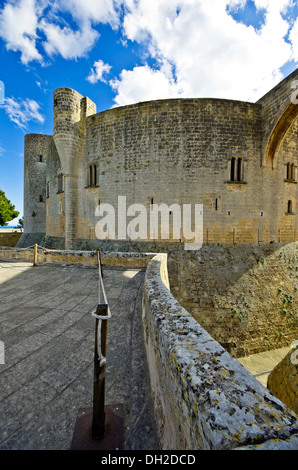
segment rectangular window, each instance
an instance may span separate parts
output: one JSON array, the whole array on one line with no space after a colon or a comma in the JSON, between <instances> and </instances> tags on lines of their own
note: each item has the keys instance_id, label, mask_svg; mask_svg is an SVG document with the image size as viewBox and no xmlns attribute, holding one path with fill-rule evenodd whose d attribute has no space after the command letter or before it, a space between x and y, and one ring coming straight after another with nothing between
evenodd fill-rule
<instances>
[{"instance_id":1,"label":"rectangular window","mask_svg":"<svg viewBox=\"0 0 298 470\"><path fill-rule=\"evenodd\" d=\"M286 166L286 176L285 181L290 182L296 182L296 174L295 176L296 171L295 164L293 163L288 162Z\"/></svg>"},{"instance_id":2,"label":"rectangular window","mask_svg":"<svg viewBox=\"0 0 298 470\"><path fill-rule=\"evenodd\" d=\"M93 165L89 165L88 170L88 186L97 186L97 165L95 164L91 164Z\"/></svg>"},{"instance_id":3,"label":"rectangular window","mask_svg":"<svg viewBox=\"0 0 298 470\"><path fill-rule=\"evenodd\" d=\"M58 193L60 193L64 191L63 178L63 174L59 174L58 177Z\"/></svg>"}]
</instances>

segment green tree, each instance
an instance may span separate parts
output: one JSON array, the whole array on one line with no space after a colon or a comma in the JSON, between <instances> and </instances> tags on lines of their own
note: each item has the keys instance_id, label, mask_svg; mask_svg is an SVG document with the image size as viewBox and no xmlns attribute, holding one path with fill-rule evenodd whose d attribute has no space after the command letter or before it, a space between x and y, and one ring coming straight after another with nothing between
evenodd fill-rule
<instances>
[{"instance_id":1,"label":"green tree","mask_svg":"<svg viewBox=\"0 0 298 470\"><path fill-rule=\"evenodd\" d=\"M4 226L7 225L7 222L12 220L18 216L19 212L15 210L15 206L13 205L12 204L10 200L8 200L6 196L4 191L0 190L0 226Z\"/></svg>"}]
</instances>

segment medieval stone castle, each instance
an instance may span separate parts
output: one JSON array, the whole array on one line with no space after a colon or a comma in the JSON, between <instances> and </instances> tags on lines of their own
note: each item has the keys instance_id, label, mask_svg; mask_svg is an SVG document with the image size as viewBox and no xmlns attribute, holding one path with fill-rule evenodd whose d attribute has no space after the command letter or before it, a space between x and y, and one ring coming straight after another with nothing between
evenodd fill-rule
<instances>
[{"instance_id":1,"label":"medieval stone castle","mask_svg":"<svg viewBox=\"0 0 298 470\"><path fill-rule=\"evenodd\" d=\"M59 87L54 93L54 120L53 135L30 134L25 136L24 203L24 232L13 254L4 249L3 256L32 256L31 244L42 245L41 261L50 262L55 259L64 264L73 258L96 258L95 248L100 250L107 265L117 267L120 259L124 266L146 267L142 296L142 326L156 418L162 449L298 449L297 420L292 403L297 403L297 366L289 353L283 366L273 373L272 383L276 382L279 397L292 408L288 409L239 364L236 358L290 345L298 336L297 291L298 287L297 218L298 146L298 73L297 69L256 103L217 99L171 99L139 103L97 113L95 104L72 89ZM165 204L170 222L174 219L174 207L197 204L203 207L203 235L201 249L186 251L184 234L168 233L168 239L162 236L162 220L153 238L149 232L140 240L122 234L123 213L117 214L114 232L123 235L102 240L97 237L98 210L104 203L117 208L120 197L126 197L126 205L138 204L150 211L153 206Z\"/></svg>"},{"instance_id":2,"label":"medieval stone castle","mask_svg":"<svg viewBox=\"0 0 298 470\"><path fill-rule=\"evenodd\" d=\"M118 196L126 196L127 204L140 203L149 208L151 204L204 204L204 243L245 243L294 241L298 238L296 212L298 165L298 109L295 96L295 82L298 78L297 69L256 103L217 99L170 99L139 103L96 113L96 106L91 100L68 88L60 88L54 91L53 107L54 115L53 135L29 134L25 136L24 203L24 231L23 244L32 242L32 233L36 241L45 238L46 245L71 249L96 239L95 228L98 219L94 212L100 203L109 203L116 207Z\"/></svg>"},{"instance_id":3,"label":"medieval stone castle","mask_svg":"<svg viewBox=\"0 0 298 470\"><path fill-rule=\"evenodd\" d=\"M286 345L296 339L298 329L296 308L293 304L283 315L281 299L277 298L281 289L291 298L295 298L297 276L295 243L298 239L297 196L298 168L298 120L297 89L298 73L297 69L256 103L216 99L170 99L144 102L96 113L96 106L91 100L68 88L59 88L54 92L53 109L54 118L53 135L29 134L25 136L24 201L24 232L17 247L26 247L36 243L50 249L167 253L171 292L205 329L232 354L239 356ZM199 204L203 206L203 247L196 252L185 252L183 237L164 239L159 228L152 239L149 233L141 240L120 239L100 240L96 237L97 208L106 203L117 208L119 195L126 198L126 205L140 204L150 212L150 206L163 204L169 208L169 221L173 220L172 205ZM287 247L283 253L278 250L283 246ZM120 219L118 214L115 221L116 227Z\"/></svg>"}]
</instances>

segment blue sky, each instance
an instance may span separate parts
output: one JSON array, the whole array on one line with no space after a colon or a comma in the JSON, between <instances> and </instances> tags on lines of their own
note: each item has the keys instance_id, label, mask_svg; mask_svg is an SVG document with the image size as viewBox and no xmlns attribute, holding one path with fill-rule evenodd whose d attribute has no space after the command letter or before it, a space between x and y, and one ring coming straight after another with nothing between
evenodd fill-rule
<instances>
[{"instance_id":1,"label":"blue sky","mask_svg":"<svg viewBox=\"0 0 298 470\"><path fill-rule=\"evenodd\" d=\"M154 99L185 97L212 97L256 101L286 76L296 69L298 64L298 0L67 0L0 0L0 80L4 85L5 91L3 97L0 93L0 187L23 216L23 155L24 135L28 133L52 134L52 95L55 88L67 86L76 90L96 103L98 112L116 106Z\"/></svg>"}]
</instances>

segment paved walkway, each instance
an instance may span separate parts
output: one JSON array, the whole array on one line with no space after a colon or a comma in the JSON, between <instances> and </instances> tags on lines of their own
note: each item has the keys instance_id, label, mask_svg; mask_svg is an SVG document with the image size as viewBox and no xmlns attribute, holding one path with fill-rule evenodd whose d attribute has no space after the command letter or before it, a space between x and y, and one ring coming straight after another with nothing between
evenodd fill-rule
<instances>
[{"instance_id":1,"label":"paved walkway","mask_svg":"<svg viewBox=\"0 0 298 470\"><path fill-rule=\"evenodd\" d=\"M90 315L98 300L98 270L92 267L45 265L33 267L31 263L0 260L0 340L5 344L5 364L0 366L0 449L70 449L75 425L79 408L92 406L93 382L94 318ZM112 317L108 323L107 367L106 380L106 405L122 403L124 407L125 449L159 449L152 417L152 405L143 345L141 321L141 302L144 271L136 269L111 269L104 269L104 283ZM277 350L237 359L266 387L268 373L285 355L290 348Z\"/></svg>"},{"instance_id":2,"label":"paved walkway","mask_svg":"<svg viewBox=\"0 0 298 470\"><path fill-rule=\"evenodd\" d=\"M0 366L0 449L70 449L75 425L79 408L92 406L93 380L94 318L90 315L98 300L98 270L92 267L45 265L33 267L31 263L0 260L0 339L5 344L5 364ZM104 269L104 283L112 317L108 323L108 334L106 388L106 405L120 403L124 405L125 449L158 449L156 435L153 423L146 365L144 357L141 322L141 299L144 274L142 269Z\"/></svg>"},{"instance_id":3,"label":"paved walkway","mask_svg":"<svg viewBox=\"0 0 298 470\"><path fill-rule=\"evenodd\" d=\"M257 380L267 387L267 383L268 377L270 373L277 364L284 358L291 348L290 346L274 350L267 351L256 354L241 358L238 358L238 360L251 374L255 376Z\"/></svg>"}]
</instances>

